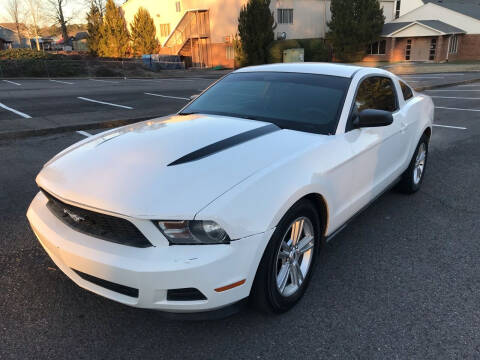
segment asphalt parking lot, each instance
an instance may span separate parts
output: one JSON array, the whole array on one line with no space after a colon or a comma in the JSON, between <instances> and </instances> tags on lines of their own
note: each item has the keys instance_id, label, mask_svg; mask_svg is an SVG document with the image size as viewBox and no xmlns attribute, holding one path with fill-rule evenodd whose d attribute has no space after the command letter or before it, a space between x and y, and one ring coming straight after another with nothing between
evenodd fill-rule
<instances>
[{"instance_id":1,"label":"asphalt parking lot","mask_svg":"<svg viewBox=\"0 0 480 360\"><path fill-rule=\"evenodd\" d=\"M188 359L298 358L381 359L423 359L480 358L480 267L480 194L478 190L480 171L480 82L425 91L435 99L436 115L425 181L420 192L409 197L390 190L357 218L327 246L317 266L316 273L304 299L291 311L280 316L265 316L247 308L233 317L217 321L187 322L167 320L157 312L126 307L82 290L59 271L37 242L25 218L26 210L37 189L33 180L43 164L57 152L96 131L91 130L25 138L0 140L0 318L0 359L32 358L119 359L143 358ZM108 101L125 100L119 105L134 106L136 99L115 93ZM208 80L200 80L201 86L191 85L190 92L195 94ZM183 97L188 91L173 92L174 84L167 95ZM172 108L180 105L170 100ZM107 85L106 92L116 87ZM94 98L94 90L90 90L90 97Z\"/></svg>"},{"instance_id":2,"label":"asphalt parking lot","mask_svg":"<svg viewBox=\"0 0 480 360\"><path fill-rule=\"evenodd\" d=\"M187 76L174 78L150 79L34 79L27 80L21 79L0 80L0 136L6 133L16 133L24 131L45 130L44 133L67 126L71 129L81 130L82 127L89 128L100 126L117 126L127 123L170 114L177 111L186 104L191 96L199 93L226 72L204 76ZM415 88L423 89L425 87L442 85L448 83L480 79L480 73L476 72L460 73L422 74L406 75L402 77Z\"/></svg>"}]
</instances>

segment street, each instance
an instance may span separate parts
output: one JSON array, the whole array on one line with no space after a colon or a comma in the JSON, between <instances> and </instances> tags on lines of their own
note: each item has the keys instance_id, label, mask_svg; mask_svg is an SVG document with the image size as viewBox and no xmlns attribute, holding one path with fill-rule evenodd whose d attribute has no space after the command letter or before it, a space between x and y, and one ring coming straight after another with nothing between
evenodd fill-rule
<instances>
[{"instance_id":1,"label":"street","mask_svg":"<svg viewBox=\"0 0 480 360\"><path fill-rule=\"evenodd\" d=\"M79 288L56 267L41 247L30 229L25 215L28 205L38 190L34 180L42 165L59 151L99 130L84 130L15 139L0 139L0 309L0 354L2 359L34 358L191 359L244 359L322 358L401 359L480 358L480 311L478 304L480 293L480 274L478 266L480 255L480 194L478 190L480 167L480 82L424 91L435 101L436 113L425 180L422 189L410 197L392 190L386 193L360 215L324 249L310 286L301 302L287 314L267 316L247 308L232 317L222 320L189 322L166 319L158 312L127 307ZM33 120L37 117L60 116L76 113L104 117L100 112L113 117L118 112L141 110L143 115L164 115L174 112L186 103L186 98L206 88L213 79L196 79L160 80L109 80L116 83L89 80L61 80L75 85L43 80L17 80L21 85L0 81L0 103L32 118L26 118L5 108L0 109L0 123L10 124L20 118ZM413 86L424 86L439 80L430 75L404 76ZM92 102L79 97L111 104Z\"/></svg>"}]
</instances>

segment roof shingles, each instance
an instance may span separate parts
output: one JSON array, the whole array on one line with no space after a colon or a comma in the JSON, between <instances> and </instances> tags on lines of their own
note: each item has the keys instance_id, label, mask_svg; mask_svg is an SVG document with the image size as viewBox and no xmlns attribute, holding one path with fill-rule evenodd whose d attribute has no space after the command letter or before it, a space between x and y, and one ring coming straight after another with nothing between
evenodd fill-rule
<instances>
[{"instance_id":1,"label":"roof shingles","mask_svg":"<svg viewBox=\"0 0 480 360\"><path fill-rule=\"evenodd\" d=\"M417 20L415 21L407 22L385 23L382 31L381 36L388 36L397 31L412 24L417 23L434 29L444 34L460 34L465 33L465 31L441 21L437 20Z\"/></svg>"}]
</instances>

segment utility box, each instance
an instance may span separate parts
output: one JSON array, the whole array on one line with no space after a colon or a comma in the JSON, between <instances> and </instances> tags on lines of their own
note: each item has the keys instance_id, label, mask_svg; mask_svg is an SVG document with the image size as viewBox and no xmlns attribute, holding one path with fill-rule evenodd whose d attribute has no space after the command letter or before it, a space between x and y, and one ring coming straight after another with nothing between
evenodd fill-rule
<instances>
[{"instance_id":1,"label":"utility box","mask_svg":"<svg viewBox=\"0 0 480 360\"><path fill-rule=\"evenodd\" d=\"M293 48L291 49L287 49L283 51L283 61L284 63L297 62L304 62L304 49L302 48Z\"/></svg>"}]
</instances>

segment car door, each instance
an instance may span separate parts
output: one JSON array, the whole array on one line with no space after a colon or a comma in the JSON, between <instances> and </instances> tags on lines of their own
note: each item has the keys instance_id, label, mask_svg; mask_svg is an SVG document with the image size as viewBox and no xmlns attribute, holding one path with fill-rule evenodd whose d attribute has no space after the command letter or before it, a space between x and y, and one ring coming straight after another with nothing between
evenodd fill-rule
<instances>
[{"instance_id":1,"label":"car door","mask_svg":"<svg viewBox=\"0 0 480 360\"><path fill-rule=\"evenodd\" d=\"M398 95L392 79L388 76L372 75L361 80L357 88L351 115L347 123L345 136L351 147L353 156L349 163L352 175L351 188L351 206L353 211L357 211L366 205L382 192L385 188L395 180L401 172L405 149L405 126L404 115L400 112ZM387 126L363 128L354 128L352 122L358 112L366 109L374 109L387 111L392 113L393 123Z\"/></svg>"}]
</instances>

